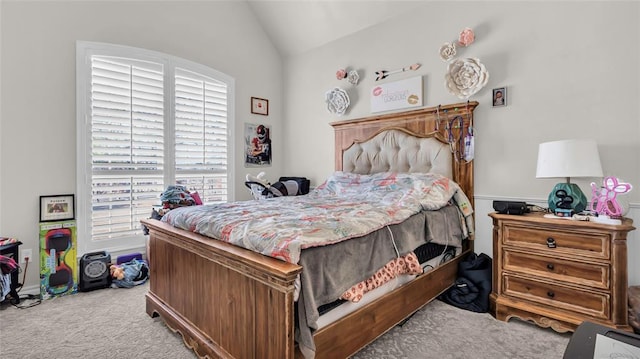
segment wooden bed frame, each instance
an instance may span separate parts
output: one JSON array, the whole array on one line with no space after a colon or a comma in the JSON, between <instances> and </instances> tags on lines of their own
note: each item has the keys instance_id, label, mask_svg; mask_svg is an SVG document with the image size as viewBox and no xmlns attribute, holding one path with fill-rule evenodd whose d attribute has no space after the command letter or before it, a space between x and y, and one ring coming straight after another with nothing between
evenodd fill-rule
<instances>
[{"instance_id":1,"label":"wooden bed frame","mask_svg":"<svg viewBox=\"0 0 640 359\"><path fill-rule=\"evenodd\" d=\"M294 342L294 280L303 267L258 254L242 248L179 229L156 220L148 219L142 221L150 230L148 258L150 266L150 288L146 296L146 312L153 317L160 315L169 328L181 334L186 345L202 358L262 358L285 359L303 357ZM473 250L473 241L465 241L466 245L461 255L370 303L345 317L314 332L317 358L347 358L408 317L452 285L455 280L459 261ZM398 113L332 123L335 130L336 170L342 170L342 153L355 142L363 142L388 128L402 128L420 137L436 136L440 139L448 138L450 127L456 139L461 130L464 139L476 102L468 102ZM473 204L473 162L453 161L454 180L459 183ZM459 114L463 119L465 124L451 126L449 121Z\"/></svg>"}]
</instances>

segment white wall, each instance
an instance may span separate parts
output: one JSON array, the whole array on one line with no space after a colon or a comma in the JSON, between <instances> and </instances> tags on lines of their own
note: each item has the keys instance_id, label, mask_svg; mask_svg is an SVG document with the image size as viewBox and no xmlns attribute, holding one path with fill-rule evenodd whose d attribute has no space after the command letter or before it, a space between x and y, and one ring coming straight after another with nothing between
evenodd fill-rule
<instances>
[{"instance_id":1,"label":"white wall","mask_svg":"<svg viewBox=\"0 0 640 359\"><path fill-rule=\"evenodd\" d=\"M333 171L333 132L329 122L370 116L369 90L373 87L376 69L393 70L418 62L423 65L418 71L394 75L384 82L423 75L425 106L461 102L444 89L445 63L438 57L438 49L445 42L455 40L461 28L470 27L476 31L476 42L466 48L458 48L458 56L479 58L491 73L488 85L470 99L481 102L474 115L476 132L475 184L477 229L476 248L478 252L491 253L491 223L487 216L493 199L510 199L544 203L553 185L561 180L535 178L538 143L568 138L593 138L598 142L604 174L619 176L637 188L626 196L633 208L629 214L640 226L640 89L639 53L640 45L640 3L636 2L425 2L421 9L310 51L285 59L285 173L310 177L316 186ZM352 106L345 116L337 117L326 112L324 97L326 91L337 86L348 90ZM629 275L631 284L640 284L640 264L636 259L640 251L640 237L636 230L629 236ZM335 71L343 67L359 70L362 82L356 87L335 78ZM504 86L508 88L508 107L491 107L491 89ZM589 182L601 179L572 179L590 196Z\"/></svg>"},{"instance_id":2,"label":"white wall","mask_svg":"<svg viewBox=\"0 0 640 359\"><path fill-rule=\"evenodd\" d=\"M234 77L236 90L235 129L235 194L237 199L248 199L249 195L243 184L245 174L250 171L243 164L243 134L245 122L264 123L272 126L274 149L273 166L266 168L267 173L281 173L284 148L280 145L282 117L282 60L255 20L253 13L245 2L127 2L99 1L83 2L71 1L17 2L0 2L0 71L2 78L0 97L0 204L2 236L14 236L24 243L20 248L38 250L39 195L74 193L76 188L75 44L77 40L114 43L159 51L203 64ZM270 99L270 113L268 117L250 114L250 96ZM38 285L37 264L28 268L26 287Z\"/></svg>"},{"instance_id":3,"label":"white wall","mask_svg":"<svg viewBox=\"0 0 640 359\"><path fill-rule=\"evenodd\" d=\"M34 2L0 1L0 202L0 235L17 237L25 243L22 247L37 250L38 196L75 192L75 40L110 42L160 51L207 65L236 78L236 199L250 198L241 183L247 170L241 161L243 122L264 122L273 126L274 165L265 169L270 179L281 175L308 176L315 186L333 171L333 134L330 121L369 116L368 90L374 85L374 70L392 70L420 61L422 66L417 72L395 75L389 81L420 75L424 76L425 107L461 101L444 90L443 78L446 67L436 53L444 41L453 41L463 27L470 26L476 30L477 41L468 48L461 49L459 55L479 57L492 75L486 88L470 99L481 102L476 111L477 143L475 169L477 251L490 253L491 230L487 215L493 199L517 199L542 202L556 181L535 179L536 146L543 141L573 137L597 139L605 173L621 177L637 187L628 196L633 208L629 215L640 224L640 97L639 84L640 4L636 2L498 2L425 2L423 9L282 62L244 2L174 2L52 1ZM348 89L353 106L343 118L334 117L325 110L324 93L336 85ZM636 230L629 238L630 284L640 284L640 236ZM346 66L360 70L361 83L356 87L335 79L336 70ZM495 109L490 106L490 89L507 85L509 106ZM269 117L250 114L249 98L253 96L270 99ZM37 271L29 268L26 287L38 285ZM577 181L586 192L589 181Z\"/></svg>"}]
</instances>

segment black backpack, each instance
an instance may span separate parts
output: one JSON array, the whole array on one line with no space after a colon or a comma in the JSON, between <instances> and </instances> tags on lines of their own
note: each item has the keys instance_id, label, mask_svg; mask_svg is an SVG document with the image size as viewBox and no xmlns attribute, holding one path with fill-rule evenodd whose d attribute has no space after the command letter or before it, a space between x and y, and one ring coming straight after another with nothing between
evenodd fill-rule
<instances>
[{"instance_id":1,"label":"black backpack","mask_svg":"<svg viewBox=\"0 0 640 359\"><path fill-rule=\"evenodd\" d=\"M487 255L483 253L479 255L471 253L459 263L458 270L458 277L453 286L438 297L441 301L466 310L482 313L489 311L489 298L492 288L492 259Z\"/></svg>"}]
</instances>

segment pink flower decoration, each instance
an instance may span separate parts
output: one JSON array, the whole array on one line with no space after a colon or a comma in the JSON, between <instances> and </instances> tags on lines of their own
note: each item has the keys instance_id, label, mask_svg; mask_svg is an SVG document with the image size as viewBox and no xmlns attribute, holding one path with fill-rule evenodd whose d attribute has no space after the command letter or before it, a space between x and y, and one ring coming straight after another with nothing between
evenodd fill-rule
<instances>
[{"instance_id":1,"label":"pink flower decoration","mask_svg":"<svg viewBox=\"0 0 640 359\"><path fill-rule=\"evenodd\" d=\"M342 79L346 78L347 74L347 73L345 69L341 69L336 72L336 77L338 80L342 80Z\"/></svg>"},{"instance_id":2,"label":"pink flower decoration","mask_svg":"<svg viewBox=\"0 0 640 359\"><path fill-rule=\"evenodd\" d=\"M473 43L475 39L475 35L472 29L470 28L465 28L460 33L458 41L459 45L466 47Z\"/></svg>"}]
</instances>

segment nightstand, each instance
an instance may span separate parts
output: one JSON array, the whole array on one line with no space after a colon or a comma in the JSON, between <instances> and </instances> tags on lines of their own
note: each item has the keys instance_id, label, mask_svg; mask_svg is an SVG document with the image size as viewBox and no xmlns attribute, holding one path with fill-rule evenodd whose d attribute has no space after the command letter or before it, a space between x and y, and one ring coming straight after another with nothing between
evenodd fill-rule
<instances>
[{"instance_id":1,"label":"nightstand","mask_svg":"<svg viewBox=\"0 0 640 359\"><path fill-rule=\"evenodd\" d=\"M559 332L575 331L576 327L586 320L617 329L633 331L628 322L627 271L627 233L635 229L631 219L624 219L622 225L611 225L565 219L545 218L542 213L531 213L523 215L490 214L493 219L493 288L490 297L490 312L499 320L506 321L512 317L532 321L541 327L550 327Z\"/></svg>"}]
</instances>

